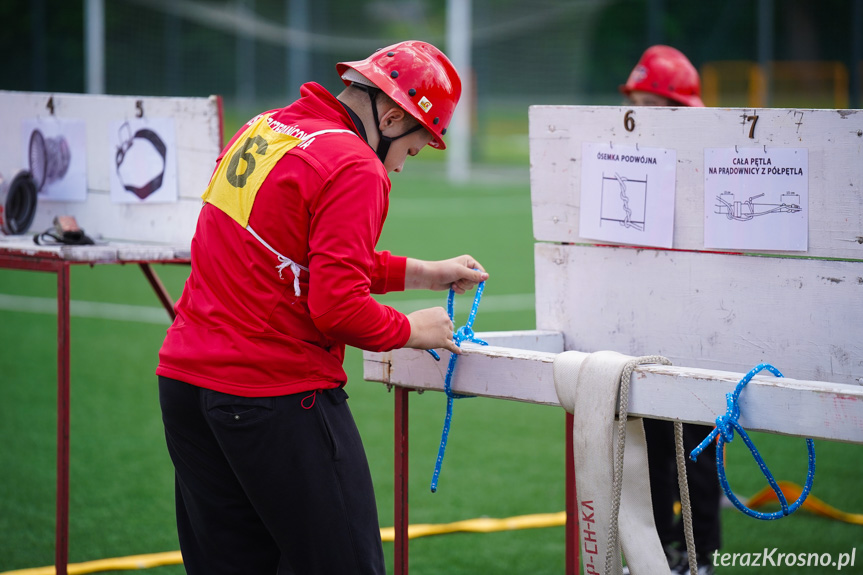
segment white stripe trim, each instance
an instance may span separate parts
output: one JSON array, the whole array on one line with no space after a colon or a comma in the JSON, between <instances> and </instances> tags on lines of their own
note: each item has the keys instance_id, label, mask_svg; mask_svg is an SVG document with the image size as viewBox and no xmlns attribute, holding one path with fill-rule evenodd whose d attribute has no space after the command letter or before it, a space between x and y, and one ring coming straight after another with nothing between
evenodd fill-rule
<instances>
[{"instance_id":1,"label":"white stripe trim","mask_svg":"<svg viewBox=\"0 0 863 575\"><path fill-rule=\"evenodd\" d=\"M319 135L330 133L346 133L354 135L359 137L356 133L350 130L346 129L325 129L305 136L301 141L307 141Z\"/></svg>"}]
</instances>

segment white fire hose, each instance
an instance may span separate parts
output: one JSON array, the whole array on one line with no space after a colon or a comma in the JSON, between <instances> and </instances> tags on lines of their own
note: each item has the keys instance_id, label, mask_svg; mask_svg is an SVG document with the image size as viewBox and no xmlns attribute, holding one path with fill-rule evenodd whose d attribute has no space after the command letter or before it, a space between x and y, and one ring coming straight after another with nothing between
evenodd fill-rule
<instances>
[{"instance_id":1,"label":"white fire hose","mask_svg":"<svg viewBox=\"0 0 863 575\"><path fill-rule=\"evenodd\" d=\"M577 510L584 572L589 575L622 575L621 547L632 575L669 573L668 564L654 524L650 490L646 442L641 418L626 419L627 396L621 398L621 418L619 422L615 418L622 375L629 364L626 379L635 365L646 363L671 363L662 357L635 358L609 351L592 353L565 352L558 355L554 362L554 381L560 404L574 416L573 444L577 492ZM623 447L622 462L618 447L621 443ZM625 428L625 438L618 436Z\"/></svg>"}]
</instances>

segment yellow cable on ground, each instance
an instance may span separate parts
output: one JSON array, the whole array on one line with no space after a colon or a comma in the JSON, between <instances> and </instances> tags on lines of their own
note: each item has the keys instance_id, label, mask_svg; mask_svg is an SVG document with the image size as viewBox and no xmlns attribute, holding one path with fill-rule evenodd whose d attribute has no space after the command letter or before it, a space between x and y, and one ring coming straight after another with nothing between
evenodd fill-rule
<instances>
[{"instance_id":1,"label":"yellow cable on ground","mask_svg":"<svg viewBox=\"0 0 863 575\"><path fill-rule=\"evenodd\" d=\"M143 569L168 565L182 564L182 557L180 551L167 552L108 559L97 560L67 565L68 575L80 575L104 571L127 570ZM44 567L11 571L4 572L0 575L55 575L55 566Z\"/></svg>"},{"instance_id":2,"label":"yellow cable on ground","mask_svg":"<svg viewBox=\"0 0 863 575\"><path fill-rule=\"evenodd\" d=\"M465 520L444 524L422 524L408 525L408 539L432 535L459 532L470 532L485 533L499 531L560 526L566 525L566 512L527 515L501 519L481 518ZM145 569L159 566L181 564L182 557L179 551L168 552L91 561L68 565L68 575L84 575L90 573L109 571ZM1 572L0 575L55 575L55 566ZM381 528L382 541L394 542L395 531L393 527Z\"/></svg>"},{"instance_id":3,"label":"yellow cable on ground","mask_svg":"<svg viewBox=\"0 0 863 575\"><path fill-rule=\"evenodd\" d=\"M465 520L444 524L414 524L408 526L408 538L412 539L425 536L459 532L468 532L485 533L499 531L561 526L566 524L566 512L557 513L538 514L519 516L501 519L487 518L481 518ZM381 528L382 541L394 541L394 527Z\"/></svg>"},{"instance_id":4,"label":"yellow cable on ground","mask_svg":"<svg viewBox=\"0 0 863 575\"><path fill-rule=\"evenodd\" d=\"M836 509L810 494L801 506L805 510L820 516L856 525L863 525L863 514L849 513ZM779 503L776 495L771 487L766 487L748 500L747 506L754 509L772 503ZM796 500L802 492L802 488L793 482L785 481L777 481L779 486L786 499L790 501Z\"/></svg>"},{"instance_id":5,"label":"yellow cable on ground","mask_svg":"<svg viewBox=\"0 0 863 575\"><path fill-rule=\"evenodd\" d=\"M566 521L566 512L525 515L501 519L487 518L470 519L444 524L414 524L408 526L408 538L412 539L426 536L460 532L486 533L500 531L563 526ZM135 570L182 563L182 557L179 551L167 552L91 561L67 565L69 575L83 575L102 571ZM832 507L810 494L801 507L813 514L856 525L863 525L863 514L847 513ZM772 503L778 503L776 495L768 486L747 501L746 505L753 509ZM2 572L0 575L56 575L54 566ZM797 500L802 490L800 486L788 481L777 481L786 499ZM393 542L395 533L394 527L381 528L382 541Z\"/></svg>"}]
</instances>

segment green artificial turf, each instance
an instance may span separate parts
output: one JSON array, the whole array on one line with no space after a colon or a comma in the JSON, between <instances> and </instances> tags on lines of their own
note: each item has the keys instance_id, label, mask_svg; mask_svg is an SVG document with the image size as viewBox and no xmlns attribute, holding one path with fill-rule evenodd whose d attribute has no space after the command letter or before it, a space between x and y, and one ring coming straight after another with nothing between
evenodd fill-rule
<instances>
[{"instance_id":1,"label":"green artificial turf","mask_svg":"<svg viewBox=\"0 0 863 575\"><path fill-rule=\"evenodd\" d=\"M173 517L173 477L162 434L154 370L167 323L150 323L74 316L72 323L72 342L70 562L177 550ZM472 518L559 512L564 508L564 413L557 408L483 399L456 400L453 423L437 494L428 491L447 401L442 393L410 394L410 519L416 523L443 523ZM0 571L52 565L54 558L56 399L56 315L0 309L0 561ZM454 186L436 175L440 166L409 162L406 173L395 175L390 214L379 248L430 260L471 252L491 273L485 296L532 294L534 287L530 202L526 168L497 168L483 173L469 184ZM410 542L411 574L556 574L564 571L564 535L562 526L486 534L456 534L415 539ZM779 521L763 522L748 518L732 508L723 510L723 551L743 553L776 547L782 552L844 553L863 543L863 528L803 513ZM352 408L366 446L375 483L382 527L393 525L393 395L381 384L362 381L361 352L349 349L346 360ZM72 300L155 307L160 306L137 266L75 266L72 275ZM863 512L863 495L858 488L862 446L817 441L818 471L812 495L847 512ZM803 483L807 469L804 439L755 433L755 441L777 478ZM49 299L55 297L56 279L47 273L0 270L0 294ZM734 442L728 452L729 482L741 497L751 496L766 484L742 443ZM477 331L532 329L536 325L530 308L484 312L482 305L474 327ZM181 266L154 266L172 294L178 297L189 268ZM436 299L445 306L446 292L390 294L380 299L397 306L410 299ZM473 296L458 297L456 324L463 323ZM149 569L154 575L183 573L181 565ZM819 568L780 568L782 574L829 572ZM758 568L724 568L721 573L760 573ZM863 550L857 549L857 567L842 572L863 571ZM385 542L388 567L392 573L393 545Z\"/></svg>"}]
</instances>

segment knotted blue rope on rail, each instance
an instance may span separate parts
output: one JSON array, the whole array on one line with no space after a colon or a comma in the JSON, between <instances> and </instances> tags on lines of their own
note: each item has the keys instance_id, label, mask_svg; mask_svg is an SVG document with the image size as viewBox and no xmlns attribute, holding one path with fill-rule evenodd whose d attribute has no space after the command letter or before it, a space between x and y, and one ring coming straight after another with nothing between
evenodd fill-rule
<instances>
[{"instance_id":1,"label":"knotted blue rope on rail","mask_svg":"<svg viewBox=\"0 0 863 575\"><path fill-rule=\"evenodd\" d=\"M738 421L740 414L739 401L742 390L755 374L765 369L777 377L784 377L776 368L769 364L763 363L756 366L741 379L733 393L726 394L727 412L716 419L716 427L690 454L691 460L696 460L697 456L715 439L717 440L716 456L718 477L725 494L735 507L750 517L763 520L779 519L792 513L800 507L808 496L814 480L815 468L815 456L814 443L811 438L806 438L808 453L808 470L806 483L799 498L789 506L782 491L763 460L753 442ZM775 493L782 509L772 513L760 513L749 508L734 495L727 481L724 464L724 444L732 442L735 428L751 452L753 457Z\"/></svg>"},{"instance_id":2,"label":"knotted blue rope on rail","mask_svg":"<svg viewBox=\"0 0 863 575\"><path fill-rule=\"evenodd\" d=\"M440 446L431 483L431 493L436 492L452 419L454 399L458 399L474 397L469 395L457 394L452 391L452 378L459 355L453 352L450 357L445 378L444 390L447 397L447 405ZM486 342L476 337L473 331L472 326L476 316L484 287L484 282L480 282L477 287L473 304L466 324L454 332L453 341L459 348L462 342L468 341L482 345L488 345ZM450 288L447 304L447 309L450 320L454 319L454 291Z\"/></svg>"}]
</instances>

